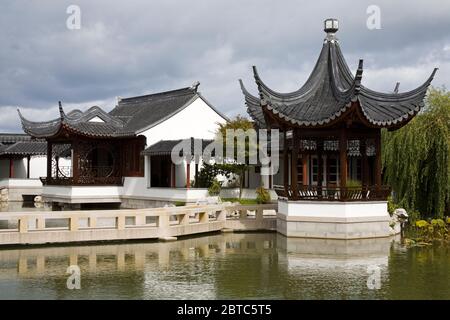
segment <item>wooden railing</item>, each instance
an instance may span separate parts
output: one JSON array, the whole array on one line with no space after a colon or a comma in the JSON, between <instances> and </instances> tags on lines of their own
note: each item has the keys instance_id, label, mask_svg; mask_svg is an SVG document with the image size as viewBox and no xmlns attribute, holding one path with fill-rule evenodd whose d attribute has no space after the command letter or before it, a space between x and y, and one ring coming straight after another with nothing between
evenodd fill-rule
<instances>
[{"instance_id":1,"label":"wooden railing","mask_svg":"<svg viewBox=\"0 0 450 320\"><path fill-rule=\"evenodd\" d=\"M334 186L309 186L299 185L296 191L289 187L286 194L285 186L275 185L274 189L279 197L291 200L300 200L323 201L385 201L391 192L391 188L388 186L369 186L347 187L342 188Z\"/></svg>"},{"instance_id":2,"label":"wooden railing","mask_svg":"<svg viewBox=\"0 0 450 320\"><path fill-rule=\"evenodd\" d=\"M40 179L43 185L61 185L65 186L74 185L123 185L123 178L119 176L117 170L114 170L114 167L110 166L94 166L88 167L80 171L77 177L73 177L73 171L71 166L61 166L53 171L57 170L58 176L55 171L52 173L52 177L41 177Z\"/></svg>"}]
</instances>

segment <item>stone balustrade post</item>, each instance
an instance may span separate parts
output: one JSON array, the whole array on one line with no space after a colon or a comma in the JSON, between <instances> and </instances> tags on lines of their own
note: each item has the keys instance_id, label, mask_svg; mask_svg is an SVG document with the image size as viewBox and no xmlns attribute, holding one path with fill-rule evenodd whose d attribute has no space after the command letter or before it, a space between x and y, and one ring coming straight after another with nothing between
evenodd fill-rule
<instances>
[{"instance_id":1,"label":"stone balustrade post","mask_svg":"<svg viewBox=\"0 0 450 320\"><path fill-rule=\"evenodd\" d=\"M89 228L96 228L97 224L97 218L95 217L89 217Z\"/></svg>"},{"instance_id":2,"label":"stone balustrade post","mask_svg":"<svg viewBox=\"0 0 450 320\"><path fill-rule=\"evenodd\" d=\"M227 210L223 209L219 211L217 212L219 212L217 216L217 221L226 221Z\"/></svg>"},{"instance_id":3,"label":"stone balustrade post","mask_svg":"<svg viewBox=\"0 0 450 320\"><path fill-rule=\"evenodd\" d=\"M45 222L45 218L37 218L36 221L36 229L39 230L44 230L46 227Z\"/></svg>"},{"instance_id":4,"label":"stone balustrade post","mask_svg":"<svg viewBox=\"0 0 450 320\"><path fill-rule=\"evenodd\" d=\"M69 220L69 230L72 231L77 231L79 227L78 221L78 217L70 217Z\"/></svg>"},{"instance_id":5,"label":"stone balustrade post","mask_svg":"<svg viewBox=\"0 0 450 320\"><path fill-rule=\"evenodd\" d=\"M180 214L176 217L178 217L178 220L180 225L188 225L189 223L189 214L187 213L183 214Z\"/></svg>"},{"instance_id":6,"label":"stone balustrade post","mask_svg":"<svg viewBox=\"0 0 450 320\"><path fill-rule=\"evenodd\" d=\"M255 211L255 217L256 221L262 221L263 219L263 209L259 208L258 207Z\"/></svg>"},{"instance_id":7,"label":"stone balustrade post","mask_svg":"<svg viewBox=\"0 0 450 320\"><path fill-rule=\"evenodd\" d=\"M21 217L20 219L19 217L18 225L19 233L27 233L28 231L28 219L25 217Z\"/></svg>"},{"instance_id":8,"label":"stone balustrade post","mask_svg":"<svg viewBox=\"0 0 450 320\"><path fill-rule=\"evenodd\" d=\"M125 228L125 216L119 216L117 217L116 218L116 228L119 230L124 230Z\"/></svg>"},{"instance_id":9,"label":"stone balustrade post","mask_svg":"<svg viewBox=\"0 0 450 320\"><path fill-rule=\"evenodd\" d=\"M209 220L209 216L208 212L202 212L200 213L199 214L199 223L207 223Z\"/></svg>"},{"instance_id":10,"label":"stone balustrade post","mask_svg":"<svg viewBox=\"0 0 450 320\"><path fill-rule=\"evenodd\" d=\"M136 215L135 218L135 225L137 226L141 226L146 224L146 217L147 216L139 214L141 215Z\"/></svg>"}]
</instances>

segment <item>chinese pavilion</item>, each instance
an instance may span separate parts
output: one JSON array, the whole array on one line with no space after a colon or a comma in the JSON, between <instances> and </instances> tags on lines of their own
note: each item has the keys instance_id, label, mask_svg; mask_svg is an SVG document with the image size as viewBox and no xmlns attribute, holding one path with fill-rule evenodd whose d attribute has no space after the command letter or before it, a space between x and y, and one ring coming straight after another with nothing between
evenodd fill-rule
<instances>
[{"instance_id":1,"label":"chinese pavilion","mask_svg":"<svg viewBox=\"0 0 450 320\"><path fill-rule=\"evenodd\" d=\"M59 117L53 120L42 122L36 122L25 119L19 111L23 129L26 133L35 138L45 139L47 143L47 175L41 179L44 185L65 185L69 186L98 185L122 185L125 177L144 177L144 157L142 153L150 136L149 131L184 108L198 96L197 85L170 91L121 99L113 110L107 112L96 106L90 108L83 112L77 109L66 113L59 103ZM62 155L68 161L61 162Z\"/></svg>"},{"instance_id":2,"label":"chinese pavilion","mask_svg":"<svg viewBox=\"0 0 450 320\"><path fill-rule=\"evenodd\" d=\"M253 70L259 96L252 96L240 81L248 112L258 127L271 129L276 128L283 132L283 185L274 187L279 197L279 231L289 236L339 238L379 237L389 235L388 223L384 223L388 218L386 200L390 192L390 187L382 185L381 144L381 128L396 130L408 123L423 107L425 95L437 69L433 71L428 79L419 87L411 91L400 93L397 85L392 93L382 93L369 89L362 84L363 60L360 60L355 75L351 72L344 58L336 34L339 22L335 19L326 19L324 30L326 34L319 57L309 77L300 89L289 93L280 93L268 87L262 80L255 66Z\"/></svg>"}]
</instances>

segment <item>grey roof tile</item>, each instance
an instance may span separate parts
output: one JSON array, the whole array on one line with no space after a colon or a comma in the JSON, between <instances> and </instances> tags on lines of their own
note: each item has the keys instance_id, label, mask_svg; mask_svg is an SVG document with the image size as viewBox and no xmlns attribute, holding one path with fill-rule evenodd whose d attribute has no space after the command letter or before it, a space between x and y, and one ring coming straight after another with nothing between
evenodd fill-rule
<instances>
[{"instance_id":1,"label":"grey roof tile","mask_svg":"<svg viewBox=\"0 0 450 320\"><path fill-rule=\"evenodd\" d=\"M83 135L95 137L127 137L134 136L149 128L156 125L182 110L191 102L200 96L197 90L198 85L194 86L160 93L121 99L118 104L109 114L100 108L95 106L84 112L76 109L66 114L60 105L60 117L56 119L44 122L35 122L25 119L19 111L19 113L24 131L33 137L42 138L50 137L56 135L62 127L70 131ZM88 121L96 116L104 121L98 122Z\"/></svg>"},{"instance_id":2,"label":"grey roof tile","mask_svg":"<svg viewBox=\"0 0 450 320\"><path fill-rule=\"evenodd\" d=\"M326 37L318 59L307 81L298 90L288 93L279 93L268 87L261 79L255 67L253 67L254 77L258 88L259 98L253 96L241 85L247 107L248 112L260 127L265 127L264 107L276 117L299 127L305 127L324 126L338 118L357 101L363 115L370 124L376 127L395 127L413 117L424 105L424 97L437 69L433 71L430 77L420 86L414 90L402 93L395 92L391 93L382 93L371 90L361 84L363 68L361 59L355 75L352 74L341 51L339 43L334 35Z\"/></svg>"}]
</instances>

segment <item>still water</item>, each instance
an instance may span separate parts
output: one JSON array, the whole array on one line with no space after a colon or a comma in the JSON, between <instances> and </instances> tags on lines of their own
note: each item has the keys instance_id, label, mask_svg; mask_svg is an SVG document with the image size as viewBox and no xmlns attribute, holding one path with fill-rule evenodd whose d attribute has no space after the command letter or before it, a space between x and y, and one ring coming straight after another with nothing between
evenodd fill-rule
<instances>
[{"instance_id":1,"label":"still water","mask_svg":"<svg viewBox=\"0 0 450 320\"><path fill-rule=\"evenodd\" d=\"M423 247L405 248L396 240L386 239L346 241L302 239L289 239L274 233L231 233L191 238L169 243L148 242L143 243L58 247L48 247L0 250L0 299L450 299L450 247L441 245ZM70 265L78 265L81 271L81 290L68 290L66 269Z\"/></svg>"}]
</instances>

